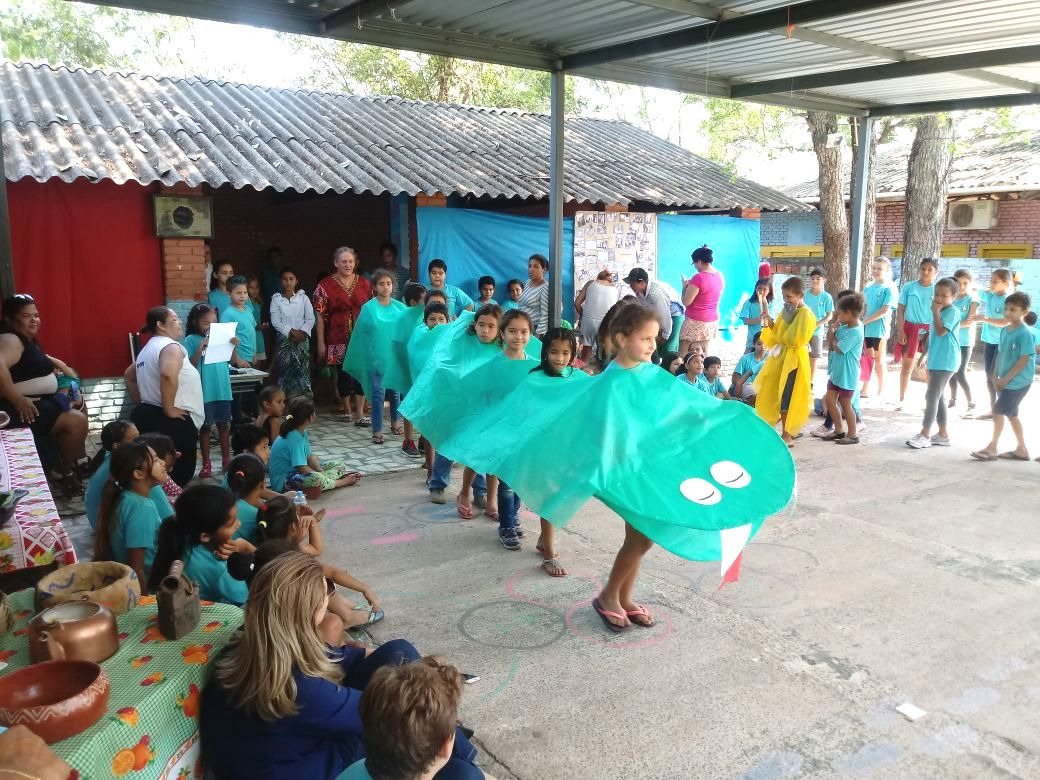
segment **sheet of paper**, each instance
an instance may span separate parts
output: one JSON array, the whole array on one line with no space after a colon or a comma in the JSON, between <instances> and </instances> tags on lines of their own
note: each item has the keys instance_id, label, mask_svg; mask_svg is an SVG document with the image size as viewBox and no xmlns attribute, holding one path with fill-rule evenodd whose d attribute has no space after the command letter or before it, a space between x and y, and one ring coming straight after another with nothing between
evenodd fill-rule
<instances>
[{"instance_id":1,"label":"sheet of paper","mask_svg":"<svg viewBox=\"0 0 1040 780\"><path fill-rule=\"evenodd\" d=\"M907 702L897 706L895 710L911 721L916 721L925 715L926 711L908 702Z\"/></svg>"},{"instance_id":2,"label":"sheet of paper","mask_svg":"<svg viewBox=\"0 0 1040 780\"><path fill-rule=\"evenodd\" d=\"M237 323L215 323L210 324L209 339L204 358L204 364L224 362L230 361L234 348L230 340L235 337Z\"/></svg>"}]
</instances>

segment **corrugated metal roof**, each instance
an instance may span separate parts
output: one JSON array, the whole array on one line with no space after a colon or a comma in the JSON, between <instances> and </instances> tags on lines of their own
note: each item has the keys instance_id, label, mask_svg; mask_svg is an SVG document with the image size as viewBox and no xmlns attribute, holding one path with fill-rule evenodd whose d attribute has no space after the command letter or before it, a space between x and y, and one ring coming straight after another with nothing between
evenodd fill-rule
<instances>
[{"instance_id":1,"label":"corrugated metal roof","mask_svg":"<svg viewBox=\"0 0 1040 780\"><path fill-rule=\"evenodd\" d=\"M958 147L953 161L949 183L949 194L968 193L984 193L988 191L1019 191L1040 190L1040 133L1024 135L1011 141L1003 137L982 138ZM875 166L877 193L894 197L905 194L910 143L880 145L877 151ZM818 178L780 188L789 195L807 202L815 202L819 195ZM851 166L846 163L844 184L846 199L850 191Z\"/></svg>"},{"instance_id":2,"label":"corrugated metal roof","mask_svg":"<svg viewBox=\"0 0 1040 780\"><path fill-rule=\"evenodd\" d=\"M73 180L80 177L128 182L269 188L277 190L428 194L436 192L495 197L548 198L550 125L548 116L528 112L407 100L285 90L193 79L174 79L5 62L0 65L0 106L7 177ZM566 119L564 192L567 200L615 203L647 202L661 207L803 209L803 205L776 190L735 177L720 166L625 122L586 118Z\"/></svg>"}]
</instances>

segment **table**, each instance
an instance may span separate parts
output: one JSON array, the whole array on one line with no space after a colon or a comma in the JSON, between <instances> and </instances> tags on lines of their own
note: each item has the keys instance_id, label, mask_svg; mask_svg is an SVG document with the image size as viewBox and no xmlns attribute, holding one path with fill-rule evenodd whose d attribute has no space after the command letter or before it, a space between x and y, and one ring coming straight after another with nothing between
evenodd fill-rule
<instances>
[{"instance_id":1,"label":"table","mask_svg":"<svg viewBox=\"0 0 1040 780\"><path fill-rule=\"evenodd\" d=\"M200 693L212 665L223 646L242 623L242 611L239 607L203 601L200 622L194 631L177 641L166 641L158 631L155 596L142 597L138 605L116 619L121 641L118 653L101 664L109 677L111 689L107 714L89 729L50 747L84 778L126 777L130 780L189 780L202 777L199 747L198 716ZM0 637L0 659L9 665L0 675L29 664L27 625L33 614L33 589L25 589L10 596L16 619L12 632Z\"/></svg>"},{"instance_id":2,"label":"table","mask_svg":"<svg viewBox=\"0 0 1040 780\"><path fill-rule=\"evenodd\" d=\"M269 373L255 368L250 368L246 369L236 369L237 373L232 373L230 376L231 385L233 394L251 392L256 386L269 376Z\"/></svg>"},{"instance_id":3,"label":"table","mask_svg":"<svg viewBox=\"0 0 1040 780\"><path fill-rule=\"evenodd\" d=\"M13 516L0 530L0 574L36 567L73 564L77 561L72 542L62 523L50 492L44 471L39 459L32 433L28 428L0 430L0 473L7 489L23 488L29 492L15 507Z\"/></svg>"}]
</instances>

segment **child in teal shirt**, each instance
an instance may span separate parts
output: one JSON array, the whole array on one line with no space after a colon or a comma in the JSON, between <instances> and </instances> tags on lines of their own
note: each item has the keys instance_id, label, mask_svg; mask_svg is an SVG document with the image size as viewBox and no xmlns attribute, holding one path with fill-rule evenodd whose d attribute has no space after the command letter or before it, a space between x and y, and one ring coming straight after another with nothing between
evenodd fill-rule
<instances>
[{"instance_id":1,"label":"child in teal shirt","mask_svg":"<svg viewBox=\"0 0 1040 780\"><path fill-rule=\"evenodd\" d=\"M839 296L836 312L838 327L831 327L828 332L828 344L829 356L827 392L823 400L834 426L833 432L818 438L842 445L858 444L857 414L853 406L853 398L859 386L860 365L864 344L864 328L860 321L866 305L863 295L856 292Z\"/></svg>"},{"instance_id":2,"label":"child in teal shirt","mask_svg":"<svg viewBox=\"0 0 1040 780\"><path fill-rule=\"evenodd\" d=\"M704 391L715 397L727 400L731 398L720 376L721 368L721 358L714 356L709 356L703 360L704 369L702 375L697 379Z\"/></svg>"},{"instance_id":3,"label":"child in teal shirt","mask_svg":"<svg viewBox=\"0 0 1040 780\"><path fill-rule=\"evenodd\" d=\"M255 545L259 544L257 530L257 512L263 500L262 496L265 487L266 469L260 458L251 454L239 454L229 463L227 471L227 487L237 498L239 526L233 538L243 538Z\"/></svg>"},{"instance_id":4,"label":"child in teal shirt","mask_svg":"<svg viewBox=\"0 0 1040 780\"><path fill-rule=\"evenodd\" d=\"M234 274L232 264L225 261L215 265L211 273L210 284L210 290L208 294L208 304L220 314L231 305L231 300L227 290L227 282Z\"/></svg>"},{"instance_id":5,"label":"child in teal shirt","mask_svg":"<svg viewBox=\"0 0 1040 780\"><path fill-rule=\"evenodd\" d=\"M281 433L271 448L269 471L272 489L277 492L310 487L320 487L322 491L357 484L362 476L359 472L349 470L343 461L321 461L312 453L307 429L316 416L313 400L303 397L298 397L291 402L281 427Z\"/></svg>"},{"instance_id":6,"label":"child in teal shirt","mask_svg":"<svg viewBox=\"0 0 1040 780\"><path fill-rule=\"evenodd\" d=\"M984 346L984 363L991 406L995 403L997 390L995 380L1001 331L1008 323L1004 310L1006 299L1011 289L1012 276L1009 269L1001 268L993 271L989 283L989 289L980 293L979 312L974 321L983 323L980 336ZM979 419L992 419L992 413L980 416Z\"/></svg>"},{"instance_id":7,"label":"child in teal shirt","mask_svg":"<svg viewBox=\"0 0 1040 780\"><path fill-rule=\"evenodd\" d=\"M225 470L230 457L230 424L232 417L232 396L229 365L228 361L205 363L205 357L210 327L217 319L217 312L208 304L196 304L189 313L183 345L191 362L199 371L201 376L205 415L205 423L199 431L199 441L202 457L202 465L198 478L208 478L213 475L210 454L210 432L213 425L217 427L222 459L222 466ZM236 337L232 342L240 346L240 340Z\"/></svg>"},{"instance_id":8,"label":"child in teal shirt","mask_svg":"<svg viewBox=\"0 0 1040 780\"><path fill-rule=\"evenodd\" d=\"M992 438L988 446L970 454L978 460L988 461L998 458L1013 460L1029 460L1029 454L1024 441L1024 432L1019 416L1019 406L1030 388L1035 374L1036 354L1036 344L1031 328L1025 324L1024 319L1029 312L1030 298L1025 292L1016 292L1006 296L1003 315L1008 324L1001 329L994 381L997 395L994 405ZM997 448L1006 417L1017 439L1017 449L997 455Z\"/></svg>"},{"instance_id":9,"label":"child in teal shirt","mask_svg":"<svg viewBox=\"0 0 1040 780\"><path fill-rule=\"evenodd\" d=\"M256 323L255 334L256 353L253 360L258 367L264 366L267 360L265 335L270 325L264 321L264 300L261 293L259 279L251 275L247 277L247 289L249 297L249 307L253 314Z\"/></svg>"},{"instance_id":10,"label":"child in teal shirt","mask_svg":"<svg viewBox=\"0 0 1040 780\"><path fill-rule=\"evenodd\" d=\"M508 298L502 305L503 311L519 308L519 300L523 292L523 282L518 279L511 279L507 285Z\"/></svg>"},{"instance_id":11,"label":"child in teal shirt","mask_svg":"<svg viewBox=\"0 0 1040 780\"><path fill-rule=\"evenodd\" d=\"M131 566L144 588L156 551L156 538L161 519L149 492L164 482L167 476L165 465L144 442L123 443L113 451L110 460L110 479L103 491L99 510L95 543L95 561L113 560Z\"/></svg>"},{"instance_id":12,"label":"child in teal shirt","mask_svg":"<svg viewBox=\"0 0 1040 780\"><path fill-rule=\"evenodd\" d=\"M157 550L148 583L149 589L155 592L174 560L180 560L184 563L183 573L190 580L199 583L199 594L202 599L242 606L248 597L247 584L233 578L227 570L226 558L235 552L252 553L256 549L245 540L233 538L239 524L235 499L230 492L216 485L194 485L187 488L177 500L175 515L163 521L159 531Z\"/></svg>"},{"instance_id":13,"label":"child in teal shirt","mask_svg":"<svg viewBox=\"0 0 1040 780\"><path fill-rule=\"evenodd\" d=\"M238 341L231 361L238 367L243 368L252 367L256 356L256 322L249 300L247 281L244 276L233 276L228 283L228 292L232 304L220 313L220 323L236 323L236 337Z\"/></svg>"},{"instance_id":14,"label":"child in teal shirt","mask_svg":"<svg viewBox=\"0 0 1040 780\"><path fill-rule=\"evenodd\" d=\"M765 363L766 357L759 330L755 335L753 342L753 351L749 352L742 356L735 366L730 391L732 397L754 406L756 396L753 384Z\"/></svg>"},{"instance_id":15,"label":"child in teal shirt","mask_svg":"<svg viewBox=\"0 0 1040 780\"><path fill-rule=\"evenodd\" d=\"M84 497L85 511L91 529L96 529L98 513L104 488L109 479L111 453L121 445L132 442L140 433L133 423L125 420L117 420L108 423L103 427L100 436L101 447L89 463L88 468L89 474Z\"/></svg>"},{"instance_id":16,"label":"child in teal shirt","mask_svg":"<svg viewBox=\"0 0 1040 780\"><path fill-rule=\"evenodd\" d=\"M931 308L932 314L931 332L927 360L929 374L923 422L921 432L905 443L913 449L922 449L934 446L950 446L947 428L947 406L944 391L960 364L960 334L961 312L955 304L955 298L961 286L954 278L944 278L935 283ZM931 425L938 421L938 434L930 436Z\"/></svg>"},{"instance_id":17,"label":"child in teal shirt","mask_svg":"<svg viewBox=\"0 0 1040 780\"><path fill-rule=\"evenodd\" d=\"M835 308L833 297L824 288L826 280L826 274L821 268L815 268L810 273L810 290L804 294L804 304L812 313L816 319L817 326L809 342L810 372L810 378L814 377L818 359L822 356L824 334L826 325L830 322Z\"/></svg>"}]
</instances>

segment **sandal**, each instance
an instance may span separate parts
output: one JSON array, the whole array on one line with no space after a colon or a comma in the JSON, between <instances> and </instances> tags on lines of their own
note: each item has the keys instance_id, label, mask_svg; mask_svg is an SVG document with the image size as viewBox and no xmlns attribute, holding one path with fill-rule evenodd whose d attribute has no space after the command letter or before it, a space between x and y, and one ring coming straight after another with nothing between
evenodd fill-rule
<instances>
[{"instance_id":1,"label":"sandal","mask_svg":"<svg viewBox=\"0 0 1040 780\"><path fill-rule=\"evenodd\" d=\"M563 567L558 557L554 555L554 557L543 560L541 567L546 573L553 577L562 577L567 576L567 572Z\"/></svg>"},{"instance_id":2,"label":"sandal","mask_svg":"<svg viewBox=\"0 0 1040 780\"><path fill-rule=\"evenodd\" d=\"M395 425L391 425L391 430L392 434L399 436L404 436L404 426L401 424L397 424Z\"/></svg>"},{"instance_id":3,"label":"sandal","mask_svg":"<svg viewBox=\"0 0 1040 780\"><path fill-rule=\"evenodd\" d=\"M382 610L368 610L369 614L368 619L363 623L352 627L355 628L361 628L369 626L379 622L385 617L385 612ZM364 610L353 610L356 611L366 611Z\"/></svg>"},{"instance_id":4,"label":"sandal","mask_svg":"<svg viewBox=\"0 0 1040 780\"><path fill-rule=\"evenodd\" d=\"M373 433L371 438L372 444L382 444L386 442L382 433Z\"/></svg>"},{"instance_id":5,"label":"sandal","mask_svg":"<svg viewBox=\"0 0 1040 780\"><path fill-rule=\"evenodd\" d=\"M637 610L626 611L626 615L633 624L642 628L651 628L655 625L652 617L644 605L637 605Z\"/></svg>"},{"instance_id":6,"label":"sandal","mask_svg":"<svg viewBox=\"0 0 1040 780\"><path fill-rule=\"evenodd\" d=\"M983 451L970 452L970 456L976 460L984 462L995 461L999 456Z\"/></svg>"},{"instance_id":7,"label":"sandal","mask_svg":"<svg viewBox=\"0 0 1040 780\"><path fill-rule=\"evenodd\" d=\"M486 517L490 519L491 521L498 522L500 518L499 512L491 511L485 511L484 513Z\"/></svg>"},{"instance_id":8,"label":"sandal","mask_svg":"<svg viewBox=\"0 0 1040 780\"><path fill-rule=\"evenodd\" d=\"M597 597L596 598L591 601L591 606L602 620L608 629L615 633L619 633L628 629L631 625L626 615L614 612L607 611L603 609ZM618 625L612 622L610 618L620 619L625 621L625 625Z\"/></svg>"},{"instance_id":9,"label":"sandal","mask_svg":"<svg viewBox=\"0 0 1040 780\"><path fill-rule=\"evenodd\" d=\"M473 516L473 511L471 506L466 506L462 505L458 500L457 502L457 512L459 516L463 519L472 519L474 515Z\"/></svg>"},{"instance_id":10,"label":"sandal","mask_svg":"<svg viewBox=\"0 0 1040 780\"><path fill-rule=\"evenodd\" d=\"M997 455L999 459L1023 461L1030 461L1028 454L1024 456L1014 451L1008 451Z\"/></svg>"},{"instance_id":11,"label":"sandal","mask_svg":"<svg viewBox=\"0 0 1040 780\"><path fill-rule=\"evenodd\" d=\"M362 416L354 423L355 427L371 427L371 418L364 416Z\"/></svg>"},{"instance_id":12,"label":"sandal","mask_svg":"<svg viewBox=\"0 0 1040 780\"><path fill-rule=\"evenodd\" d=\"M838 441L843 439L846 437L846 433L844 431L839 433L832 433L826 436L818 437L823 441Z\"/></svg>"},{"instance_id":13,"label":"sandal","mask_svg":"<svg viewBox=\"0 0 1040 780\"><path fill-rule=\"evenodd\" d=\"M58 486L65 497L70 499L79 497L84 495L85 491L83 485L76 476L74 471L56 475Z\"/></svg>"}]
</instances>

